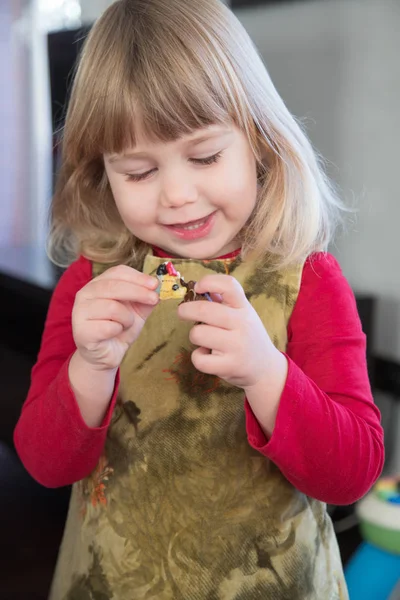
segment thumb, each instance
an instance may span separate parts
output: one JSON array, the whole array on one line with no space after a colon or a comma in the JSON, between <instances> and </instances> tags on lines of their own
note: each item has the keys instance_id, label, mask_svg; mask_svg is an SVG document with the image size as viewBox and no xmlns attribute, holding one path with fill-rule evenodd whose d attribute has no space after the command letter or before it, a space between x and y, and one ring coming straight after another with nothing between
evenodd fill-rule
<instances>
[{"instance_id":1,"label":"thumb","mask_svg":"<svg viewBox=\"0 0 400 600\"><path fill-rule=\"evenodd\" d=\"M122 331L118 337L119 341L128 345L128 347L135 341L141 332L147 319L151 313L157 305L152 306L141 304L131 303L131 306L135 314L134 322L131 327Z\"/></svg>"},{"instance_id":2,"label":"thumb","mask_svg":"<svg viewBox=\"0 0 400 600\"><path fill-rule=\"evenodd\" d=\"M132 306L137 315L144 321L146 321L154 309L158 304L158 303L154 305L140 304L133 303Z\"/></svg>"}]
</instances>

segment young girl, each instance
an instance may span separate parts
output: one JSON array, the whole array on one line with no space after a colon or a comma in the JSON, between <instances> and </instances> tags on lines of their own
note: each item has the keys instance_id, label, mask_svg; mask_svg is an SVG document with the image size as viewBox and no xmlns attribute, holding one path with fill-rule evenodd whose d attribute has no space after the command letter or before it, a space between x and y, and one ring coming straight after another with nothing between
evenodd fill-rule
<instances>
[{"instance_id":1,"label":"young girl","mask_svg":"<svg viewBox=\"0 0 400 600\"><path fill-rule=\"evenodd\" d=\"M306 138L276 92L255 49L237 19L219 0L118 0L103 14L89 35L75 79L64 132L63 163L53 204L52 253L72 261L54 292L29 394L15 432L16 449L29 472L46 487L73 485L70 508L51 595L54 600L102 599L125 600L323 600L348 598L338 548L325 503L349 504L364 495L382 471L383 447L379 413L372 400L366 369L365 342L352 293L335 259L323 251L331 237L339 205ZM213 302L158 299L156 269L169 260L186 280L197 280L196 293L210 293Z\"/></svg>"}]
</instances>

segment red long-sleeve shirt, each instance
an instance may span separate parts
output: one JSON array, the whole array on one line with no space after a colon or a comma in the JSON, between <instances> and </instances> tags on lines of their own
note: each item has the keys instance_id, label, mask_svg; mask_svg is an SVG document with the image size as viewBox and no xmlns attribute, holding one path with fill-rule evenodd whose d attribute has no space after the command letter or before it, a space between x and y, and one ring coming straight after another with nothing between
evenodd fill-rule
<instances>
[{"instance_id":1,"label":"red long-sleeve shirt","mask_svg":"<svg viewBox=\"0 0 400 600\"><path fill-rule=\"evenodd\" d=\"M384 459L383 432L380 423L380 414L373 401L367 373L365 336L362 331L353 294L337 262L331 255L321 253L310 258L304 266L299 294L288 327L288 343L286 354L289 364L287 380L280 402L274 432L268 441L249 406L245 401L246 423L249 443L278 466L287 479L299 490L312 497L331 504L349 504L364 495L381 473ZM37 363L33 368L31 386L14 434L14 440L17 451L26 468L37 481L48 487L68 485L89 475L96 465L103 449L117 394L119 382L118 377L108 411L100 428L89 428L83 420L68 380L68 362L75 349L71 324L71 314L76 294L92 277L90 261L82 257L66 270L56 288L51 301Z\"/></svg>"}]
</instances>

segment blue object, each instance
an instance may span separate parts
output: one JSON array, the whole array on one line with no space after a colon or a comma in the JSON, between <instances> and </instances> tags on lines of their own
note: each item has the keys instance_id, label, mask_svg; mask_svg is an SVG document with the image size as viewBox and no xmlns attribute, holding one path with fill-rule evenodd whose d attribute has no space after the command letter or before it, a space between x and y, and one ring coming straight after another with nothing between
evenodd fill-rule
<instances>
[{"instance_id":1,"label":"blue object","mask_svg":"<svg viewBox=\"0 0 400 600\"><path fill-rule=\"evenodd\" d=\"M368 543L363 542L348 563L345 570L345 576L348 588L350 600L388 600L400 578L400 556L386 552Z\"/></svg>"}]
</instances>

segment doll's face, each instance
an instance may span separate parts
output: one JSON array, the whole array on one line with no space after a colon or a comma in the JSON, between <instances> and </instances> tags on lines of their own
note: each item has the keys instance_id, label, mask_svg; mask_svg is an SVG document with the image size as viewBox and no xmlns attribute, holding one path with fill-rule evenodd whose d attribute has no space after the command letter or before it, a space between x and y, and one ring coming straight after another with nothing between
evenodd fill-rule
<instances>
[{"instance_id":1,"label":"doll's face","mask_svg":"<svg viewBox=\"0 0 400 600\"><path fill-rule=\"evenodd\" d=\"M171 142L151 141L139 139L135 148L129 148L121 155L104 155L104 162L106 171L117 207L124 223L134 236L151 245L160 247L174 256L202 259L218 257L237 249L240 245L238 235L252 214L256 202L257 192L256 160L246 137L236 126L213 125Z\"/></svg>"},{"instance_id":2,"label":"doll's face","mask_svg":"<svg viewBox=\"0 0 400 600\"><path fill-rule=\"evenodd\" d=\"M159 294L161 300L172 299L179 299L183 300L185 296L187 290L181 283L180 276L165 275L162 276L159 288Z\"/></svg>"}]
</instances>

